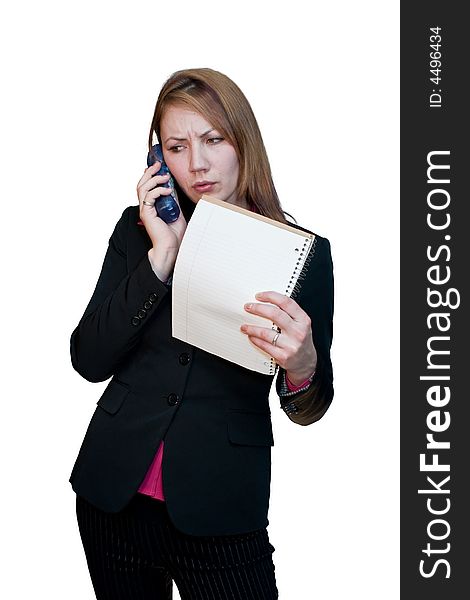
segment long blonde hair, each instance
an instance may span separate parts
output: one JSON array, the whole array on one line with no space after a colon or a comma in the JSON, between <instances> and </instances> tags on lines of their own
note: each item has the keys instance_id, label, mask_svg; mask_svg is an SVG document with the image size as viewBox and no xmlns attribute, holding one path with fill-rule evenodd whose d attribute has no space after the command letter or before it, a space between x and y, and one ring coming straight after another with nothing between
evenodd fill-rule
<instances>
[{"instance_id":1,"label":"long blonde hair","mask_svg":"<svg viewBox=\"0 0 470 600\"><path fill-rule=\"evenodd\" d=\"M184 106L196 111L200 114L229 141L236 151L239 162L239 176L237 190L238 197L246 199L251 210L283 223L288 222L282 209L272 178L271 171L266 151L258 125L248 100L238 86L224 74L208 68L198 68L177 71L170 76L163 86L158 97L150 129L148 144L151 150L154 133L161 142L160 131L161 121L165 111L170 106Z\"/></svg>"}]
</instances>

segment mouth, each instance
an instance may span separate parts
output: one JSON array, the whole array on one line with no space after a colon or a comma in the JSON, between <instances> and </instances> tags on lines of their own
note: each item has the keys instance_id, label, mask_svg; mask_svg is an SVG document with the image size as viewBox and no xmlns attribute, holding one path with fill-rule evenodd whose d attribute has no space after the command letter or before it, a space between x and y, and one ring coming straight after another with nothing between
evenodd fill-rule
<instances>
[{"instance_id":1,"label":"mouth","mask_svg":"<svg viewBox=\"0 0 470 600\"><path fill-rule=\"evenodd\" d=\"M200 181L202 182L197 182L192 186L194 190L198 192L199 193L203 193L210 192L213 188L215 186L215 182L205 181Z\"/></svg>"}]
</instances>

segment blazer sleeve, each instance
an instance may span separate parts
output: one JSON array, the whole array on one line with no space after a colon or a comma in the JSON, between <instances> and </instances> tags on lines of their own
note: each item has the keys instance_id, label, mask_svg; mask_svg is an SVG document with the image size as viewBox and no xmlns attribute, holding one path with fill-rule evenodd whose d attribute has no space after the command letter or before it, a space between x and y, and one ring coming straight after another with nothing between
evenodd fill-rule
<instances>
[{"instance_id":1,"label":"blazer sleeve","mask_svg":"<svg viewBox=\"0 0 470 600\"><path fill-rule=\"evenodd\" d=\"M147 253L133 270L129 273L127 257L127 246L130 210L131 206L124 210L111 236L98 281L93 294L77 326L71 335L70 344L71 359L74 369L87 380L93 382L105 381L110 377L138 343L149 314L153 313L168 292L168 287L160 281L152 269Z\"/></svg>"},{"instance_id":2,"label":"blazer sleeve","mask_svg":"<svg viewBox=\"0 0 470 600\"><path fill-rule=\"evenodd\" d=\"M308 387L295 392L290 392L285 382L285 370L280 367L276 381L276 390L280 399L281 407L292 421L300 425L308 425L320 419L326 412L333 398L333 375L330 354L333 332L334 291L333 268L330 244L327 239L317 236L315 252L309 266L306 277L302 284L300 293L296 300L309 316L311 320L313 342L317 352L318 360L314 377Z\"/></svg>"}]
</instances>

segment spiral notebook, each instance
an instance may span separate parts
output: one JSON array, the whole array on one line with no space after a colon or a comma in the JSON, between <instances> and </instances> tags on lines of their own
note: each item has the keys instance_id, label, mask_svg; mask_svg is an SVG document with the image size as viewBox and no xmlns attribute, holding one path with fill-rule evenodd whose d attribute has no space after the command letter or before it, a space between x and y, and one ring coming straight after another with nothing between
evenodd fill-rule
<instances>
[{"instance_id":1,"label":"spiral notebook","mask_svg":"<svg viewBox=\"0 0 470 600\"><path fill-rule=\"evenodd\" d=\"M197 203L184 235L176 261L172 283L172 333L174 337L251 370L266 374L275 374L277 365L274 359L251 342L246 334L240 331L240 326L245 323L270 328L275 333L278 327L270 320L244 311L244 304L251 301L260 302L254 297L257 292L272 290L296 298L314 251L315 236L290 226L211 197L203 196Z\"/></svg>"}]
</instances>

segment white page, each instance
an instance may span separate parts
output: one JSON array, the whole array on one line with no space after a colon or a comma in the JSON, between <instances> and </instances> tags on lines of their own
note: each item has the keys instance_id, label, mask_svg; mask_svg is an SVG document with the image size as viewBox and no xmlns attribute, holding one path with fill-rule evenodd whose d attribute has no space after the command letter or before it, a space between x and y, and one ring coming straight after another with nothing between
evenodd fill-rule
<instances>
[{"instance_id":1,"label":"white page","mask_svg":"<svg viewBox=\"0 0 470 600\"><path fill-rule=\"evenodd\" d=\"M288 295L292 292L291 276L300 272L302 265L295 266L301 254L303 263L315 236L289 227L277 226L270 220L242 209L232 210L219 201L203 198L197 204L186 231L176 261L172 285L173 336L249 369L268 374L274 374L276 364L270 356L250 342L247 335L239 331L243 322L276 330L271 320L247 313L244 309L244 303L252 301L257 302L255 294L262 291L273 290Z\"/></svg>"}]
</instances>

